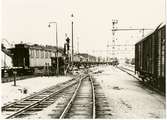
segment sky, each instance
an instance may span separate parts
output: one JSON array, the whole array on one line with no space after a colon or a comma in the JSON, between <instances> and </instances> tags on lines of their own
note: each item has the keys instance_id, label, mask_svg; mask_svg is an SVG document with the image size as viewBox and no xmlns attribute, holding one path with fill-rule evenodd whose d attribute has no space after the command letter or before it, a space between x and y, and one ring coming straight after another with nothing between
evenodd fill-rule
<instances>
[{"instance_id":1,"label":"sky","mask_svg":"<svg viewBox=\"0 0 167 120\"><path fill-rule=\"evenodd\" d=\"M165 21L165 0L2 0L2 39L7 39L11 43L19 43L22 41L26 43L48 45L56 45L56 25L52 24L50 28L48 28L48 22L57 22L58 26L58 36L59 46L63 47L65 40L65 32L71 39L71 24L72 20L74 21L74 46L75 52L77 49L77 43L79 43L79 52L87 52L92 54L96 54L104 55L103 51L106 51L107 41L110 45L113 38L111 28L112 30L112 20L117 19L118 21L117 28L149 28L153 29L161 23ZM123 31L121 32L117 32L116 35L117 39L116 44L133 44L141 39L141 31ZM74 18L72 19L71 14L74 14ZM145 35L146 34L151 31L145 31Z\"/></svg>"}]
</instances>

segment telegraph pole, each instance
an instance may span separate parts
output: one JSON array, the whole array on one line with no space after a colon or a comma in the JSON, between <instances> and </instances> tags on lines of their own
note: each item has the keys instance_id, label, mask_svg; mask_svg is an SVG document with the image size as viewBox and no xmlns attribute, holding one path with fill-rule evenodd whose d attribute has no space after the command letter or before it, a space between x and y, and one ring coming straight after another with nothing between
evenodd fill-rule
<instances>
[{"instance_id":1,"label":"telegraph pole","mask_svg":"<svg viewBox=\"0 0 167 120\"><path fill-rule=\"evenodd\" d=\"M77 37L77 51L79 54L79 37Z\"/></svg>"},{"instance_id":2,"label":"telegraph pole","mask_svg":"<svg viewBox=\"0 0 167 120\"><path fill-rule=\"evenodd\" d=\"M113 35L112 44L112 55L113 59L115 56L115 38L116 40L115 35L115 31L112 31ZM113 28L114 29L116 29L115 25L118 23L118 20L114 19L112 20Z\"/></svg>"},{"instance_id":3,"label":"telegraph pole","mask_svg":"<svg viewBox=\"0 0 167 120\"><path fill-rule=\"evenodd\" d=\"M119 29L121 28L116 28L115 26L118 22L118 20L112 20L113 28L112 26L112 31L113 37L112 44L111 48L112 46L112 54L114 57L115 53L115 47L117 46L121 46L119 45L115 45L115 39L116 41L115 36L115 32L118 31L137 31L135 30L140 31L142 31L142 38L144 38L144 31L147 30L152 30L154 29L144 28L125 28L121 29L123 28ZM135 45L120 45L126 47L126 50L128 46L131 47L129 46L133 47Z\"/></svg>"},{"instance_id":4,"label":"telegraph pole","mask_svg":"<svg viewBox=\"0 0 167 120\"><path fill-rule=\"evenodd\" d=\"M72 20L72 53L71 62L73 67L73 57L74 51L73 38L73 26L74 22L73 24L73 19ZM71 16L73 18L74 16L72 13Z\"/></svg>"},{"instance_id":5,"label":"telegraph pole","mask_svg":"<svg viewBox=\"0 0 167 120\"><path fill-rule=\"evenodd\" d=\"M107 41L107 45L106 54L106 61L109 62L108 57L109 59L109 41Z\"/></svg>"}]
</instances>

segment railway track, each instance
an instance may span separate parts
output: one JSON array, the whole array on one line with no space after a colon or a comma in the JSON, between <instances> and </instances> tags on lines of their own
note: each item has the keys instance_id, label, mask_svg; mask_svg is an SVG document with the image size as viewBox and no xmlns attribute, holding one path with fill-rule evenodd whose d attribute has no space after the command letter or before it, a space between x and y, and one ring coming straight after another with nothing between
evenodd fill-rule
<instances>
[{"instance_id":1,"label":"railway track","mask_svg":"<svg viewBox=\"0 0 167 120\"><path fill-rule=\"evenodd\" d=\"M65 82L51 87L43 90L39 92L27 97L15 102L9 104L4 106L1 108L2 112L3 115L8 116L5 118L16 118L21 116L25 116L30 114L30 112L39 111L48 106L51 104L53 104L56 99L55 96L60 93L64 90L69 88L73 86L79 82L77 81L83 77L84 76L80 76L76 78Z\"/></svg>"},{"instance_id":2,"label":"railway track","mask_svg":"<svg viewBox=\"0 0 167 120\"><path fill-rule=\"evenodd\" d=\"M66 99L65 101L61 101L57 107L52 111L55 111L51 114L50 115L52 119L86 119L105 118L112 118L112 116L110 108L101 86L100 85L98 82L96 82L94 78L90 75L88 75L88 76L81 80L76 89L74 93L71 98Z\"/></svg>"},{"instance_id":3,"label":"railway track","mask_svg":"<svg viewBox=\"0 0 167 120\"><path fill-rule=\"evenodd\" d=\"M62 83L58 85L48 88L40 92L20 100L2 107L2 113L4 116L5 114L7 119L12 118L34 118L35 113L39 112L48 107L49 106L54 106L51 113L48 113L48 117L52 118L53 119L61 119L66 118L70 119L81 118L85 119L106 118L111 118L111 112L108 103L104 94L99 84L95 82L91 75L85 74L83 75L78 77L67 82Z\"/></svg>"},{"instance_id":4,"label":"railway track","mask_svg":"<svg viewBox=\"0 0 167 120\"><path fill-rule=\"evenodd\" d=\"M123 67L118 67L121 69L132 72L134 73L135 71L131 69Z\"/></svg>"},{"instance_id":5,"label":"railway track","mask_svg":"<svg viewBox=\"0 0 167 120\"><path fill-rule=\"evenodd\" d=\"M60 117L60 119L65 118L77 118L92 119L90 118L95 119L96 115L95 100L95 96L94 87L92 79L91 80L90 76L89 76L85 78L79 81L81 82L79 83L76 90L68 103L62 113Z\"/></svg>"},{"instance_id":6,"label":"railway track","mask_svg":"<svg viewBox=\"0 0 167 120\"><path fill-rule=\"evenodd\" d=\"M133 74L131 74L135 72L129 69L127 69L120 67L122 68L118 67L117 68L124 72L128 74L137 80L141 83L143 83L141 84L147 87L147 88L156 92L161 95L165 96L165 93L156 88L150 84L145 82L145 81L138 77L137 77Z\"/></svg>"}]
</instances>

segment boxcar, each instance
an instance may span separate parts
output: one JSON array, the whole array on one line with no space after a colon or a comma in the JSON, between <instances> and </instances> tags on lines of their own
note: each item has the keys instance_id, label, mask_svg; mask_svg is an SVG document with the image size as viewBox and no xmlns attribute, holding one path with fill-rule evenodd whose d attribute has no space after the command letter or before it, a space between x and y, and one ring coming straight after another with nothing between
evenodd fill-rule
<instances>
[{"instance_id":1,"label":"boxcar","mask_svg":"<svg viewBox=\"0 0 167 120\"><path fill-rule=\"evenodd\" d=\"M143 81L156 88L164 92L165 92L165 77L166 52L165 53L166 45L166 25L160 25L157 29L147 36L137 43L135 45L135 71L143 80Z\"/></svg>"}]
</instances>

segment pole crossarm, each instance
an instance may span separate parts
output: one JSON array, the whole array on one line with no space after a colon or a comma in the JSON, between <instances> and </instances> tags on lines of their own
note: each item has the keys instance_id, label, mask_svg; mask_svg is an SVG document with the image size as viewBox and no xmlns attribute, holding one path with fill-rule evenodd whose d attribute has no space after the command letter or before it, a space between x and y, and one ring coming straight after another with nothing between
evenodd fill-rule
<instances>
[{"instance_id":1,"label":"pole crossarm","mask_svg":"<svg viewBox=\"0 0 167 120\"><path fill-rule=\"evenodd\" d=\"M112 31L125 31L138 30L155 30L153 29L147 29L143 28L137 29L129 28L131 29L112 29Z\"/></svg>"},{"instance_id":2,"label":"pole crossarm","mask_svg":"<svg viewBox=\"0 0 167 120\"><path fill-rule=\"evenodd\" d=\"M107 45L110 46L134 46L134 44L121 44L123 45L119 44L121 45L118 44L116 45Z\"/></svg>"}]
</instances>

